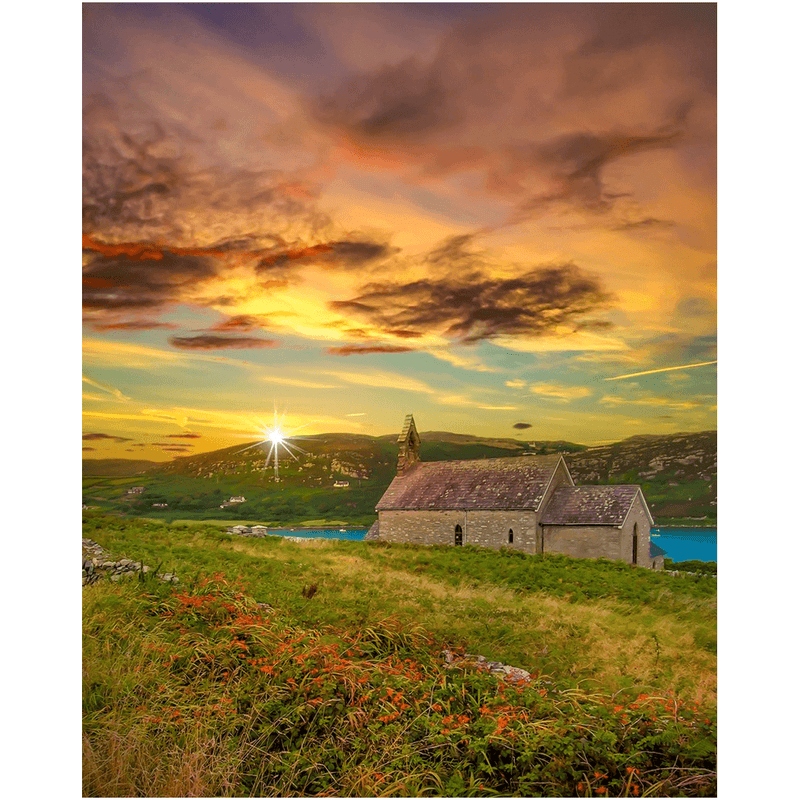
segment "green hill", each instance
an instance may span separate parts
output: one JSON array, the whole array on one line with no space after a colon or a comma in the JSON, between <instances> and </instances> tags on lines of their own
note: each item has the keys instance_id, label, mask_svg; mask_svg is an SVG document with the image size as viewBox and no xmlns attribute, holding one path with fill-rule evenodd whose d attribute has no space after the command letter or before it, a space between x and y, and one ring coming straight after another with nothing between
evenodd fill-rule
<instances>
[{"instance_id":1,"label":"green hill","mask_svg":"<svg viewBox=\"0 0 800 800\"><path fill-rule=\"evenodd\" d=\"M97 475L96 462L85 461L84 504L119 513L166 519L213 519L256 522L272 525L330 524L369 525L375 518L374 507L395 474L397 454L396 435L375 437L354 434L332 433L293 439L291 443L300 449L295 458L281 452L278 483L264 447L250 443L152 465L142 472L132 466L118 467L114 478ZM562 453L576 483L640 483L656 520L664 524L676 521L708 525L716 524L716 432L632 438L612 445L595 447L561 441L524 441L439 432L422 432L420 452L423 461L456 460ZM145 486L144 494L133 497L126 492L133 485ZM231 497L245 496L246 502L229 504ZM104 475L109 476L110 465L104 465Z\"/></svg>"},{"instance_id":2,"label":"green hill","mask_svg":"<svg viewBox=\"0 0 800 800\"><path fill-rule=\"evenodd\" d=\"M111 477L120 477L136 475L154 467L158 467L158 462L146 460L126 459L83 459L83 476L88 477L104 476Z\"/></svg>"}]
</instances>

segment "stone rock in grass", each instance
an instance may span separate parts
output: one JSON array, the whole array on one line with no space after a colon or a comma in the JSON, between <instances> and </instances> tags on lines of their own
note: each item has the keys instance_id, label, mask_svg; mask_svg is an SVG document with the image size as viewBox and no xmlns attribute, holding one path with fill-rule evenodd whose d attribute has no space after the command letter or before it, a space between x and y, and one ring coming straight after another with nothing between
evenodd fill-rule
<instances>
[{"instance_id":1,"label":"stone rock in grass","mask_svg":"<svg viewBox=\"0 0 800 800\"><path fill-rule=\"evenodd\" d=\"M513 683L527 682L531 680L531 676L530 673L520 668L505 666L506 680L507 680Z\"/></svg>"}]
</instances>

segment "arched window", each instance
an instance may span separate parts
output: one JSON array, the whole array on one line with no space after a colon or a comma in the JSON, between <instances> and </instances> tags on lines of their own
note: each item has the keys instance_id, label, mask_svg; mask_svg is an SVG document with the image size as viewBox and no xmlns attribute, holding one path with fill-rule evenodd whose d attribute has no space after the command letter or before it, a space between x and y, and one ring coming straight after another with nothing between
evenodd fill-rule
<instances>
[{"instance_id":1,"label":"arched window","mask_svg":"<svg viewBox=\"0 0 800 800\"><path fill-rule=\"evenodd\" d=\"M638 563L638 523L634 523L632 545L632 564L635 565Z\"/></svg>"},{"instance_id":2,"label":"arched window","mask_svg":"<svg viewBox=\"0 0 800 800\"><path fill-rule=\"evenodd\" d=\"M509 529L508 534L508 543L512 545L514 538L513 529Z\"/></svg>"},{"instance_id":3,"label":"arched window","mask_svg":"<svg viewBox=\"0 0 800 800\"><path fill-rule=\"evenodd\" d=\"M463 534L462 529L460 525L455 525L455 546L459 546L463 545Z\"/></svg>"}]
</instances>

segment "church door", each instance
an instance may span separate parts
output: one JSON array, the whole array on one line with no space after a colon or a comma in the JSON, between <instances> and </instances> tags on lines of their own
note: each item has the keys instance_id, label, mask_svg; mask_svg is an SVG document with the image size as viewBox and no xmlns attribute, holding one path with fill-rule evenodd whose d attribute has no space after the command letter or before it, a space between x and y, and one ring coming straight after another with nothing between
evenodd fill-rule
<instances>
[{"instance_id":1,"label":"church door","mask_svg":"<svg viewBox=\"0 0 800 800\"><path fill-rule=\"evenodd\" d=\"M455 542L454 542L456 546L463 546L463 534L462 529L460 525L456 525L455 528Z\"/></svg>"},{"instance_id":2,"label":"church door","mask_svg":"<svg viewBox=\"0 0 800 800\"><path fill-rule=\"evenodd\" d=\"M632 550L632 564L635 565L638 563L638 524L634 523L633 535Z\"/></svg>"}]
</instances>

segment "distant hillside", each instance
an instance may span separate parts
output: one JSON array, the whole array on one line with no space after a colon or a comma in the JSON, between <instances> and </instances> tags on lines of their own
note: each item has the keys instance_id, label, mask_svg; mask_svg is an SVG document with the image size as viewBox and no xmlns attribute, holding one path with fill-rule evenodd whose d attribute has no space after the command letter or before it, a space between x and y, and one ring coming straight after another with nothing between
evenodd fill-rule
<instances>
[{"instance_id":1,"label":"distant hillside","mask_svg":"<svg viewBox=\"0 0 800 800\"><path fill-rule=\"evenodd\" d=\"M356 434L332 433L292 439L290 443L301 450L296 460L282 450L279 457L280 478L288 485L309 486L329 486L332 480L352 478L389 483L395 472L397 457L396 434L374 437ZM586 446L565 442L526 442L513 439L489 438L444 432L422 432L420 450L423 461L458 460L504 457L529 454L570 453L584 451ZM188 477L249 476L263 473L266 460L265 448L249 443L194 456L179 457L169 462L155 465L150 474L179 475Z\"/></svg>"},{"instance_id":2,"label":"distant hillside","mask_svg":"<svg viewBox=\"0 0 800 800\"><path fill-rule=\"evenodd\" d=\"M88 477L110 476L123 477L135 475L157 466L159 462L145 460L123 459L83 459L83 476Z\"/></svg>"},{"instance_id":3,"label":"distant hillside","mask_svg":"<svg viewBox=\"0 0 800 800\"><path fill-rule=\"evenodd\" d=\"M716 524L717 476L717 431L698 433L683 433L663 436L636 436L608 446L588 448L582 452L565 457L573 478L577 484L630 483L642 485L649 506L655 518L681 519L698 524Z\"/></svg>"},{"instance_id":4,"label":"distant hillside","mask_svg":"<svg viewBox=\"0 0 800 800\"><path fill-rule=\"evenodd\" d=\"M375 518L374 507L395 474L397 458L396 434L377 437L356 434L332 433L293 439L292 444L302 449L295 460L282 450L279 459L280 482L275 481L272 463L268 464L263 445L243 444L207 453L177 458L165 463L117 460L86 461L92 471L85 472L84 503L128 514L170 519L185 518L239 520L288 525L329 523L367 525ZM562 441L524 441L439 432L421 432L422 461L460 460L562 453L577 484L630 483L641 484L655 520L702 525L716 525L716 432L659 436L639 436L607 446L593 447ZM126 492L133 483L146 486L144 494L133 496ZM230 497L245 496L246 502L230 504ZM132 476L125 482L110 478Z\"/></svg>"}]
</instances>

